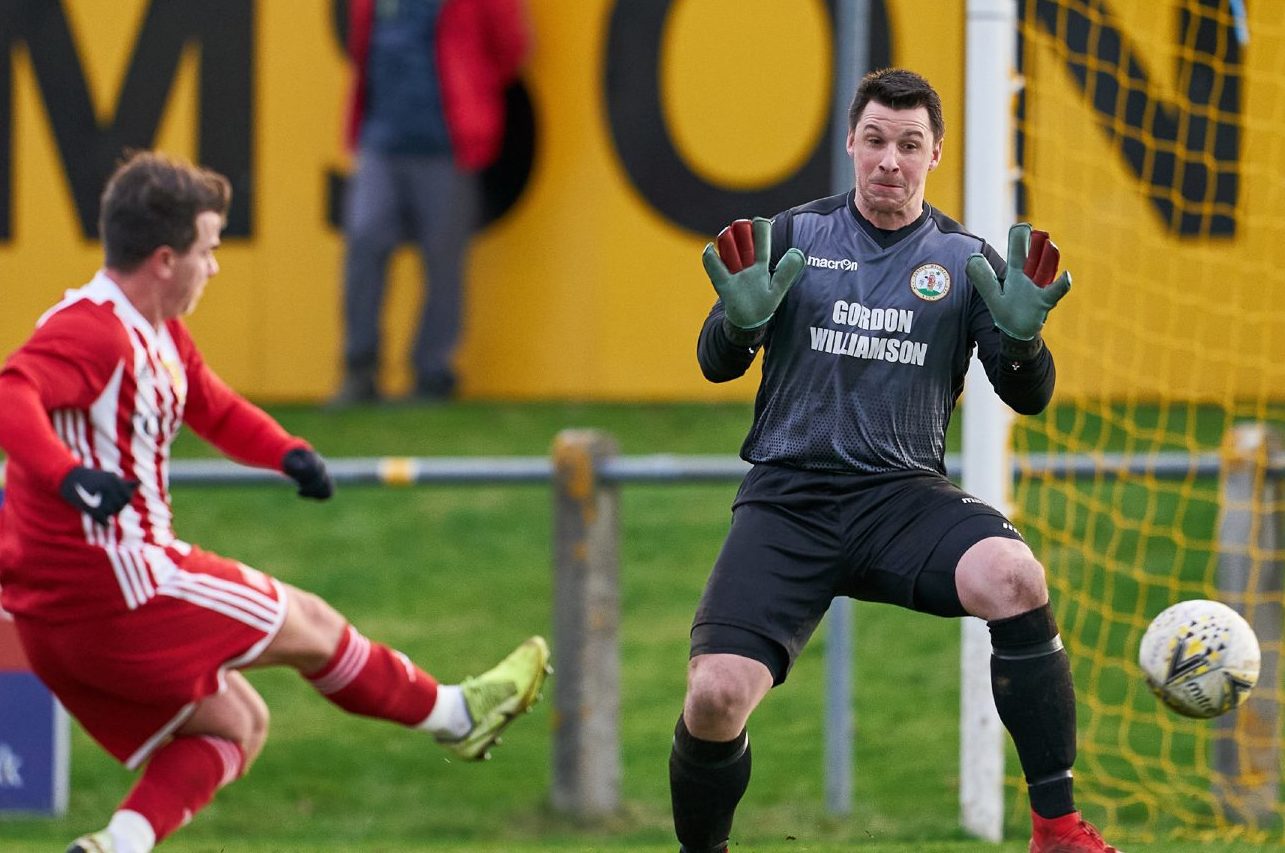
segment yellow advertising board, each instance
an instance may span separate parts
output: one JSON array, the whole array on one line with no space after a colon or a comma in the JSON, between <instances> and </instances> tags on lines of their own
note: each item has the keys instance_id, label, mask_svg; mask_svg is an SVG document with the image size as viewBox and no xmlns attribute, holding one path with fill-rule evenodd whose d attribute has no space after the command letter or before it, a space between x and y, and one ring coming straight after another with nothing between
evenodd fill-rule
<instances>
[{"instance_id":1,"label":"yellow advertising board","mask_svg":"<svg viewBox=\"0 0 1285 853\"><path fill-rule=\"evenodd\" d=\"M747 399L753 380L711 386L701 378L694 356L696 334L714 296L699 264L700 251L720 225L737 216L766 215L831 192L833 8L821 0L531 0L536 49L521 81L529 119L500 213L474 240L468 266L465 333L459 356L462 391L468 398ZM3 0L0 38L8 53L0 87L0 354L12 350L63 290L89 280L101 257L93 236L97 191L123 145L155 146L199 160L230 175L236 195L216 277L190 323L210 362L236 388L259 400L317 400L334 390L340 371L342 237L332 220L348 161L339 132L348 77L341 39L342 4L315 0ZM1096 322L1093 301L1109 293L1115 320L1146 312L1126 288L1134 242L1084 217L1083 193L1146 239L1150 252L1179 252L1205 270L1227 251L1279 251L1281 229L1243 227L1232 236L1175 234L1148 210L1148 198L1067 62L1037 39L1030 47L1050 61L1030 64L1044 99L1026 106L1056 129L1025 155L1027 207L1055 235L1076 277L1076 289L1047 327L1055 353L1061 334L1082 334ZM947 127L944 163L930 178L928 200L961 219L964 146L989 140L964 140L964 2L872 0L871 60L906 65L928 76L943 94ZM422 289L418 257L408 248L396 254L386 311L385 386L394 392L410 382L405 358ZM1169 36L1152 10L1170 3L1132 3L1122 20L1144 58ZM1061 359L1062 392L1125 394L1128 375L1116 375L1117 388ZM1256 139L1250 126L1237 153L1248 175L1280 152ZM1059 145L1102 167L1091 174L1065 174ZM1262 189L1242 188L1232 214L1262 198ZM1234 371L1206 377L1209 383L1257 381ZM1224 289L1229 283L1199 273L1193 286ZM1280 109L1259 123L1285 121ZM1046 191L1039 169L1056 183Z\"/></svg>"}]
</instances>

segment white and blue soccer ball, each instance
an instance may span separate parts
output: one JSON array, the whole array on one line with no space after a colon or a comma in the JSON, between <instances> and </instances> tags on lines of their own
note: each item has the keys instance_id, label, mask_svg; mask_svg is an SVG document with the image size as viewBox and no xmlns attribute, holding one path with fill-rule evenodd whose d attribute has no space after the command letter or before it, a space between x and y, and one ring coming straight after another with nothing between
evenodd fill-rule
<instances>
[{"instance_id":1,"label":"white and blue soccer ball","mask_svg":"<svg viewBox=\"0 0 1285 853\"><path fill-rule=\"evenodd\" d=\"M1144 633L1139 650L1139 662L1151 691L1169 708L1181 715L1197 718L1213 718L1233 710L1247 699L1259 676L1261 653L1256 635L1246 620L1229 606L1213 600L1193 599L1174 604L1157 615Z\"/></svg>"}]
</instances>

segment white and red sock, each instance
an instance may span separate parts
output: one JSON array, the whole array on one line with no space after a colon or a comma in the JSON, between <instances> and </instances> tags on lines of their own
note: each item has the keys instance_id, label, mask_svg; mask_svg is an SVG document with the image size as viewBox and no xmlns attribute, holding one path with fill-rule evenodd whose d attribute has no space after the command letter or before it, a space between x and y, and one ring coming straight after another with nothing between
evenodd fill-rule
<instances>
[{"instance_id":1,"label":"white and red sock","mask_svg":"<svg viewBox=\"0 0 1285 853\"><path fill-rule=\"evenodd\" d=\"M439 685L437 699L432 711L417 727L449 740L454 740L462 738L469 733L474 723L468 711L461 688L457 685Z\"/></svg>"},{"instance_id":2,"label":"white and red sock","mask_svg":"<svg viewBox=\"0 0 1285 853\"><path fill-rule=\"evenodd\" d=\"M417 667L403 654L366 638L350 625L346 628L332 657L322 669L308 677L314 688L334 704L351 713L398 722L408 726L417 726L429 717L437 702L438 684L432 677Z\"/></svg>"},{"instance_id":3,"label":"white and red sock","mask_svg":"<svg viewBox=\"0 0 1285 853\"><path fill-rule=\"evenodd\" d=\"M107 829L121 849L144 853L187 822L212 799L215 792L241 775L244 768L244 752L238 744L223 738L203 736L178 736L156 751L145 767L141 777L127 796ZM150 827L151 838L146 837Z\"/></svg>"}]
</instances>

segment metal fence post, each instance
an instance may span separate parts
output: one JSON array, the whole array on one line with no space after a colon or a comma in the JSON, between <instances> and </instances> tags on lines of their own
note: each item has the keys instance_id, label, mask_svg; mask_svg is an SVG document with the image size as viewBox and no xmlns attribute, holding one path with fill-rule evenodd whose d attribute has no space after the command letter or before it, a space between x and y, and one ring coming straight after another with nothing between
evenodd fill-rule
<instances>
[{"instance_id":1,"label":"metal fence post","mask_svg":"<svg viewBox=\"0 0 1285 853\"><path fill-rule=\"evenodd\" d=\"M1285 559L1280 521L1285 511L1281 473L1272 465L1282 452L1281 433L1265 423L1252 423L1235 426L1224 439L1218 535L1217 583L1219 598L1242 614L1252 626L1263 650L1258 686L1238 710L1214 721L1212 781L1214 794L1233 819L1257 825L1274 820L1280 788L1282 742L1279 732L1279 668L1282 633L1282 572Z\"/></svg>"},{"instance_id":2,"label":"metal fence post","mask_svg":"<svg viewBox=\"0 0 1285 853\"><path fill-rule=\"evenodd\" d=\"M582 819L604 816L618 810L620 793L619 696L619 486L601 481L600 463L618 453L617 444L611 436L592 430L565 430L556 437L553 448L554 496L553 661L556 673L553 679L554 718L552 804L556 811Z\"/></svg>"}]
</instances>

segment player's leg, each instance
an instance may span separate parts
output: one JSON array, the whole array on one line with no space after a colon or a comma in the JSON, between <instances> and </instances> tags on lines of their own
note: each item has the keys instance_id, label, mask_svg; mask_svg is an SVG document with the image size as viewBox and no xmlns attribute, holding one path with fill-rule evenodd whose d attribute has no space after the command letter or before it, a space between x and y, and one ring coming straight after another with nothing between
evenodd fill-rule
<instances>
[{"instance_id":1,"label":"player's leg","mask_svg":"<svg viewBox=\"0 0 1285 853\"><path fill-rule=\"evenodd\" d=\"M244 677L235 671L226 673L226 689L200 700L188 720L148 758L137 781L103 831L79 838L69 849L73 853L96 853L99 849L116 853L145 853L193 818L221 788L245 774L261 750L267 733L268 709L262 699Z\"/></svg>"},{"instance_id":2,"label":"player's leg","mask_svg":"<svg viewBox=\"0 0 1285 853\"><path fill-rule=\"evenodd\" d=\"M955 581L961 603L969 613L987 621L992 639L992 686L997 709L1016 746L1026 778L1033 811L1045 817L1056 817L1073 811L1071 771L1075 756L1075 696L1068 657L1062 645L1049 601L1043 569L1025 544L1014 539L992 538L975 543L959 560Z\"/></svg>"},{"instance_id":3,"label":"player's leg","mask_svg":"<svg viewBox=\"0 0 1285 853\"><path fill-rule=\"evenodd\" d=\"M781 683L832 601L838 569L839 540L835 534L835 502L828 478L760 466L749 473L737 496L731 528L702 595L693 623L687 693L672 743L669 767L675 833L684 850L693 853L726 850L737 805L748 787L751 770L751 751L746 726L750 714L773 685Z\"/></svg>"},{"instance_id":4,"label":"player's leg","mask_svg":"<svg viewBox=\"0 0 1285 853\"><path fill-rule=\"evenodd\" d=\"M1111 851L1074 810L1070 772L1075 756L1075 697L1070 668L1049 603L1045 572L1008 518L942 478L925 477L867 491L851 507L856 539L864 544L858 561L864 568L850 593L864 599L884 601L939 616L956 617L970 614L987 620L992 635L992 684L999 715L1014 741L1029 785L1038 841L1042 838L1040 826L1056 826L1060 837L1073 839L1066 847L1034 845L1033 852Z\"/></svg>"},{"instance_id":5,"label":"player's leg","mask_svg":"<svg viewBox=\"0 0 1285 853\"><path fill-rule=\"evenodd\" d=\"M1023 541L996 537L978 541L961 556L956 572L956 585L960 601L968 612L987 621L992 636L992 690L999 715L1014 742L1027 784L1033 815L1032 852L1114 851L1092 826L1083 821L1074 805L1072 771L1076 753L1075 693L1068 656L1063 647L1048 596L1044 569Z\"/></svg>"},{"instance_id":6,"label":"player's leg","mask_svg":"<svg viewBox=\"0 0 1285 853\"><path fill-rule=\"evenodd\" d=\"M746 724L751 713L773 685L773 674L761 661L733 654L696 654L690 661L684 707L675 729L669 764L672 809L677 837L687 853L726 850L735 810L748 785L751 771L751 753Z\"/></svg>"},{"instance_id":7,"label":"player's leg","mask_svg":"<svg viewBox=\"0 0 1285 853\"><path fill-rule=\"evenodd\" d=\"M859 559L865 568L857 578L854 594L864 599L885 601L940 616L955 617L970 614L988 621L993 638L992 684L1000 717L1012 736L1031 790L1031 803L1039 814L1054 816L1073 812L1070 771L1075 755L1075 700L1068 659L1063 651L1049 602L1044 570L1011 523L1003 515L942 478L925 477L862 493L861 501L875 500L879 512L853 511L859 540L866 545Z\"/></svg>"},{"instance_id":8,"label":"player's leg","mask_svg":"<svg viewBox=\"0 0 1285 853\"><path fill-rule=\"evenodd\" d=\"M442 685L401 653L362 635L333 607L314 594L284 584L288 604L286 616L280 630L253 666L288 665L302 673L325 698L350 713L388 720L429 731L461 757L470 760L483 759L508 723L535 704L548 669L548 649L542 637L530 637L492 670L456 685Z\"/></svg>"},{"instance_id":9,"label":"player's leg","mask_svg":"<svg viewBox=\"0 0 1285 853\"><path fill-rule=\"evenodd\" d=\"M245 680L232 670L267 644L285 616L279 588L263 576L237 563L195 548L184 554L171 554L180 567L157 585L154 598L107 623L94 619L53 623L22 619L16 623L34 669L91 737L129 770L140 770L139 781L100 838L119 851L147 850L157 837L165 837L210 799L218 787L242 772L261 747L267 724L267 708ZM80 846L91 850L96 836L88 836Z\"/></svg>"}]
</instances>

